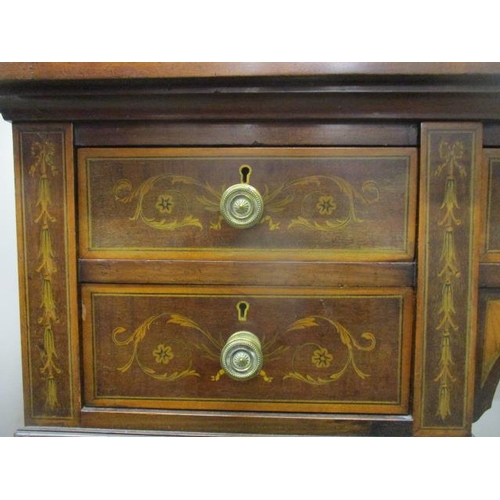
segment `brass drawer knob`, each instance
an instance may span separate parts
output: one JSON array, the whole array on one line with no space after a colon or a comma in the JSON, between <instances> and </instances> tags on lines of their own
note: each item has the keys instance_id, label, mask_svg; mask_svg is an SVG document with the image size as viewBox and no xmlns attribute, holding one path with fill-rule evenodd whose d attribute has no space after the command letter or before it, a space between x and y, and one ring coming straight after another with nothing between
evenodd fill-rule
<instances>
[{"instance_id":1,"label":"brass drawer knob","mask_svg":"<svg viewBox=\"0 0 500 500\"><path fill-rule=\"evenodd\" d=\"M228 224L236 228L249 228L260 222L264 209L264 202L258 190L249 184L245 183L240 183L231 186L225 190L221 198L220 205L220 210L222 215Z\"/></svg>"},{"instance_id":2,"label":"brass drawer knob","mask_svg":"<svg viewBox=\"0 0 500 500\"><path fill-rule=\"evenodd\" d=\"M255 334L247 331L240 331L231 335L222 349L220 357L221 366L228 376L236 380L248 380L259 374L263 365L263 358L260 340Z\"/></svg>"}]
</instances>

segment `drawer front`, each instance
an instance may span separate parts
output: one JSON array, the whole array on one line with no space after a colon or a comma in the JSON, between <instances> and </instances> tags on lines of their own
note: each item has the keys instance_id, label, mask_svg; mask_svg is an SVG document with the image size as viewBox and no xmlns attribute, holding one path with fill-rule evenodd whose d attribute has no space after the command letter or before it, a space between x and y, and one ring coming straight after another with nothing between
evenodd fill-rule
<instances>
[{"instance_id":1,"label":"drawer front","mask_svg":"<svg viewBox=\"0 0 500 500\"><path fill-rule=\"evenodd\" d=\"M411 260L414 255L416 190L416 150L407 148L343 149L326 148L198 149L83 149L79 151L80 253L85 258L148 258L285 259L370 261L391 260ZM253 227L246 227L247 220L252 220Z\"/></svg>"},{"instance_id":2,"label":"drawer front","mask_svg":"<svg viewBox=\"0 0 500 500\"><path fill-rule=\"evenodd\" d=\"M85 404L89 406L129 407L142 408L384 413L403 414L408 412L413 295L410 288L350 290L251 288L86 285L82 288L84 311L83 331L84 338ZM259 338L262 361L253 378L231 377L231 364L225 371L221 364L221 352L228 352L229 338L237 332L249 332ZM239 353L232 361L239 363Z\"/></svg>"},{"instance_id":3,"label":"drawer front","mask_svg":"<svg viewBox=\"0 0 500 500\"><path fill-rule=\"evenodd\" d=\"M485 152L483 166L483 188L486 192L483 198L485 205L483 209L485 213L484 221L485 225L483 233L484 237L483 251L482 260L488 262L500 262L500 149L486 149Z\"/></svg>"}]
</instances>

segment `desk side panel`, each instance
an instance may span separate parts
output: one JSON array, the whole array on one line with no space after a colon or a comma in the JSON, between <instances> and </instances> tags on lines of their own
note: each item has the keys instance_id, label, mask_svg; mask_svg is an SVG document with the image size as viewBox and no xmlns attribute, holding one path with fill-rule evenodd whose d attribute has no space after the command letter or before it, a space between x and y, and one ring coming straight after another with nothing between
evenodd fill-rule
<instances>
[{"instance_id":1,"label":"desk side panel","mask_svg":"<svg viewBox=\"0 0 500 500\"><path fill-rule=\"evenodd\" d=\"M414 409L416 435L470 435L473 401L478 282L479 181L482 140L482 125L471 123L427 123L422 126L421 170L419 220L418 276Z\"/></svg>"},{"instance_id":2,"label":"desk side panel","mask_svg":"<svg viewBox=\"0 0 500 500\"><path fill-rule=\"evenodd\" d=\"M19 258L25 413L25 423L36 425L77 425L80 406L79 381L77 302L74 193L73 131L70 124L15 124L14 128Z\"/></svg>"}]
</instances>

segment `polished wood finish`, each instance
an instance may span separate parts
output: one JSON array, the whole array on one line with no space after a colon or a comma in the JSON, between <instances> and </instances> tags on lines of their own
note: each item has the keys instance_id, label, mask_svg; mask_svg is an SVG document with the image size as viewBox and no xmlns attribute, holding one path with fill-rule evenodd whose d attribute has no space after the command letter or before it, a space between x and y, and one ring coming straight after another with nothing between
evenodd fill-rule
<instances>
[{"instance_id":1,"label":"polished wood finish","mask_svg":"<svg viewBox=\"0 0 500 500\"><path fill-rule=\"evenodd\" d=\"M483 206L481 211L484 215L483 221L482 236L481 262L495 262L500 263L500 160L500 149L485 149L484 153L482 169L483 183L485 195L482 199Z\"/></svg>"},{"instance_id":2,"label":"polished wood finish","mask_svg":"<svg viewBox=\"0 0 500 500\"><path fill-rule=\"evenodd\" d=\"M326 63L322 62L310 63L275 62L269 63L253 62L231 63L154 63L150 62L140 63L24 63L3 63L0 67L2 80L31 80L35 81L48 80L148 79L157 78L200 78L215 77L282 76L355 75L434 75L500 74L500 63L494 63L402 63L344 62Z\"/></svg>"},{"instance_id":3,"label":"polished wood finish","mask_svg":"<svg viewBox=\"0 0 500 500\"><path fill-rule=\"evenodd\" d=\"M500 147L500 125L496 122L490 123L483 123L483 146L486 148Z\"/></svg>"},{"instance_id":4,"label":"polished wood finish","mask_svg":"<svg viewBox=\"0 0 500 500\"><path fill-rule=\"evenodd\" d=\"M295 287L291 288L161 286L88 285L82 288L84 355L85 405L90 406L156 408L282 411L350 413L406 414L408 410L413 298L412 289L389 288L340 290ZM248 381L232 380L221 370L220 353L229 336L240 330L251 331L261 339L264 365L259 375Z\"/></svg>"},{"instance_id":5,"label":"polished wood finish","mask_svg":"<svg viewBox=\"0 0 500 500\"><path fill-rule=\"evenodd\" d=\"M375 149L367 148L296 148L208 149L197 148L161 149L83 148L78 151L80 254L83 258L142 259L262 260L395 261L411 261L414 255L416 194L416 151L412 149L386 148ZM232 228L220 215L220 203L224 190L238 183L249 184L261 193L263 201L262 221L254 227L243 230Z\"/></svg>"},{"instance_id":6,"label":"polished wood finish","mask_svg":"<svg viewBox=\"0 0 500 500\"><path fill-rule=\"evenodd\" d=\"M412 432L412 418L407 416L361 415L342 415L263 412L180 411L172 410L158 411L134 409L116 409L82 408L82 426L93 428L100 426L118 429L147 429L151 431L163 431L168 435L222 435L267 435L356 436L409 436Z\"/></svg>"},{"instance_id":7,"label":"polished wood finish","mask_svg":"<svg viewBox=\"0 0 500 500\"><path fill-rule=\"evenodd\" d=\"M489 148L483 150L482 177L482 188L481 211L482 217L480 283L483 288L480 290L478 336L476 364L475 403L474 408L474 420L478 419L491 407L494 395L500 379L500 243L498 236L500 229L500 215L498 194L500 186L499 170L500 162L500 149ZM492 146L500 146L500 126L490 127L488 144Z\"/></svg>"},{"instance_id":8,"label":"polished wood finish","mask_svg":"<svg viewBox=\"0 0 500 500\"><path fill-rule=\"evenodd\" d=\"M416 359L415 432L428 434L467 435L470 431L470 421L472 416L478 291L479 225L477 212L482 140L482 129L479 124L423 124L420 173L419 270L417 286Z\"/></svg>"},{"instance_id":9,"label":"polished wood finish","mask_svg":"<svg viewBox=\"0 0 500 500\"><path fill-rule=\"evenodd\" d=\"M80 395L78 318L76 260L74 182L72 128L69 124L31 125L14 125L15 160L19 247L19 262L21 322L23 333L23 345L25 417L27 423L39 425L77 425L79 421Z\"/></svg>"},{"instance_id":10,"label":"polished wood finish","mask_svg":"<svg viewBox=\"0 0 500 500\"><path fill-rule=\"evenodd\" d=\"M207 261L114 259L80 259L79 264L79 274L81 282L94 283L176 284L206 284L230 285L236 283L243 285L322 286L328 286L337 288L366 286L387 287L397 286L410 287L415 285L415 262L360 263L318 262L296 262L276 261L270 262L248 261Z\"/></svg>"},{"instance_id":11,"label":"polished wood finish","mask_svg":"<svg viewBox=\"0 0 500 500\"><path fill-rule=\"evenodd\" d=\"M255 418L254 413L210 412L199 413L172 411L152 414L144 411L107 411L83 408L83 421L88 427L69 428L65 427L33 427L27 426L17 431L16 437L57 437L144 436L148 437L179 436L215 437L222 436L262 437L300 435L377 436L406 437L411 436L412 426L411 418L407 416L339 416L334 420L328 419L323 415L301 415L299 419L291 419L290 414L282 413L267 414L266 417ZM203 416L204 430L199 429L199 416ZM102 426L109 423L109 428L92 427L93 422ZM148 429L143 428L146 422Z\"/></svg>"},{"instance_id":12,"label":"polished wood finish","mask_svg":"<svg viewBox=\"0 0 500 500\"><path fill-rule=\"evenodd\" d=\"M500 63L51 63L0 63L0 110L15 126L23 348L27 428L18 435L66 435L113 433L160 435L470 435L472 420L487 409L498 380L496 308L500 286L500 264L495 257L498 219L495 159L500 143ZM381 160L376 167L339 164L333 174L360 188L366 173L391 202L371 221L367 210L347 240L332 233L315 240L308 230L285 242L260 226L237 236L226 230L219 241L212 233L200 240L183 233L163 231L162 239L144 226L138 239L129 203L120 203L120 210L105 204L124 193L112 186L139 185L159 173L150 161L175 149L180 157L203 151L227 160L236 151L239 164L263 160L250 178L265 193L265 186L292 175L324 176L317 152L338 149ZM192 354L193 366L203 377L182 377L174 383L162 380L170 363L190 357L171 358L172 327L180 338L190 330L220 331L221 342L240 322L233 301L250 303L249 320L261 331L285 330L290 323L309 327L288 332L280 346L291 349L292 336L302 342L338 342L324 353L310 353L296 371L309 383L320 378L304 370L311 365L320 372L341 361L341 352L349 352L360 371L372 377L359 377L351 364L338 380L300 392L295 379L281 380L291 360L265 363L266 376L280 382L267 396L263 375L238 392L221 373L218 381L204 380L215 368L212 360ZM201 174L183 167L182 174L216 185L239 182L213 164ZM392 158L395 150L410 157L409 182L403 182L382 158L385 151ZM274 167L259 151L271 152L272 161L297 150L305 161L292 172ZM125 252L91 249L88 226L103 223L99 239L129 249ZM159 325L149 319L163 312L163 303L183 313ZM395 252L390 237L400 238L406 234L405 252ZM313 326L317 316L329 318L338 329ZM371 333L379 342L369 351L356 350L373 337L358 334ZM44 153L33 145L50 139L57 147ZM340 206L338 199L328 202L321 210L334 212ZM383 363L384 341L395 356ZM124 164L140 152L146 163ZM80 157L78 176L73 175L73 161ZM281 377L267 373L268 367L278 367ZM192 202L193 190L179 192ZM148 362L140 366L147 344ZM196 334L181 344L187 349ZM168 200L159 209L169 212ZM88 171L87 160L96 162Z\"/></svg>"},{"instance_id":13,"label":"polished wood finish","mask_svg":"<svg viewBox=\"0 0 500 500\"><path fill-rule=\"evenodd\" d=\"M480 263L479 267L480 271L479 285L482 287L491 288L500 287L500 266L496 263Z\"/></svg>"},{"instance_id":14,"label":"polished wood finish","mask_svg":"<svg viewBox=\"0 0 500 500\"><path fill-rule=\"evenodd\" d=\"M123 121L114 123L100 122L83 123L75 125L75 145L80 147L93 146L105 147L156 146L237 146L247 145L253 147L272 146L281 146L285 144L293 144L297 146L417 146L419 133L418 125L410 123L381 123L373 124L345 123L249 123L182 123L170 122L140 123Z\"/></svg>"},{"instance_id":15,"label":"polished wood finish","mask_svg":"<svg viewBox=\"0 0 500 500\"><path fill-rule=\"evenodd\" d=\"M194 92L190 87L171 93L168 87L160 91L153 88L150 93L130 91L123 93L119 84L115 93L101 92L102 86L88 89L86 85L69 90L65 87L55 87L46 95L37 95L42 91L28 88L19 89L22 99L13 100L9 97L3 97L0 86L0 104L4 118L14 121L117 121L132 120L147 121L230 122L235 120L248 122L259 121L347 121L351 120L373 122L402 120L409 121L456 120L460 121L481 120L500 120L500 105L497 89L488 85L483 92L472 94L473 85L461 85L442 88L442 83L430 92L425 87L407 88L400 92L397 83L380 88L378 85L367 93L360 92L344 85L317 89L316 93L306 89L289 88L289 92L276 92L274 88L267 87L254 89L252 85L240 88L215 88L208 86ZM97 95L89 100L88 93ZM474 101L471 107L471 97Z\"/></svg>"},{"instance_id":16,"label":"polished wood finish","mask_svg":"<svg viewBox=\"0 0 500 500\"><path fill-rule=\"evenodd\" d=\"M481 289L479 299L479 333L477 346L478 350L476 360L475 407L474 416L474 420L478 419L491 407L496 388L500 380L500 289L496 288L490 289Z\"/></svg>"},{"instance_id":17,"label":"polished wood finish","mask_svg":"<svg viewBox=\"0 0 500 500\"><path fill-rule=\"evenodd\" d=\"M266 120L275 124L287 121L346 121L361 120L365 122L440 120L500 120L500 105L498 99L499 64L459 63L432 63L416 64L400 63L285 63L282 67L279 63L185 64L160 63L138 64L47 64L0 63L0 107L5 118L13 120L45 121L66 120L77 122L149 120L198 123L203 121L234 122Z\"/></svg>"}]
</instances>

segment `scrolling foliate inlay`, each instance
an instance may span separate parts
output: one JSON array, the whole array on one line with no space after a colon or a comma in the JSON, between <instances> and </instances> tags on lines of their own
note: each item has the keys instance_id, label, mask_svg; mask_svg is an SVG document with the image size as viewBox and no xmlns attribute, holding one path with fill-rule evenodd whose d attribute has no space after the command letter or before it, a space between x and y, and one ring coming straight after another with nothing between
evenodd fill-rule
<instances>
[{"instance_id":1,"label":"scrolling foliate inlay","mask_svg":"<svg viewBox=\"0 0 500 500\"><path fill-rule=\"evenodd\" d=\"M194 179L182 176L158 175L149 179L144 182L134 191L132 183L127 179L122 179L115 184L113 191L116 200L126 204L136 201L135 213L129 219L133 221L139 221L156 230L175 230L182 227L191 226L203 228L201 221L197 218L189 214L185 213L179 216L179 212L184 212L188 209L189 203L188 199L179 191L173 189L177 185L196 185L200 186L200 183ZM169 180L172 189L154 199L153 198L154 211L158 212L159 217L155 217L147 216L145 212L145 199L153 187L159 182ZM174 197L173 192L175 192L175 198L180 199L179 201L174 201ZM171 220L167 220L169 216L173 216ZM210 186L207 185L207 189L211 191Z\"/></svg>"},{"instance_id":2,"label":"scrolling foliate inlay","mask_svg":"<svg viewBox=\"0 0 500 500\"><path fill-rule=\"evenodd\" d=\"M40 234L38 256L39 262L36 271L42 277L42 293L40 306L41 312L38 323L43 330L43 346L41 353L43 367L39 370L46 377L46 409L52 409L58 406L57 384L56 377L61 371L56 361L57 355L54 339L54 324L59 321L53 289L53 277L57 270L54 258L55 254L52 242L51 231L51 226L57 222L55 217L51 213L51 193L50 178L58 174L58 169L54 162L55 145L49 139L32 142L31 151L33 162L29 168L30 175L38 176L38 190L36 202L37 214L34 221L40 228Z\"/></svg>"},{"instance_id":3,"label":"scrolling foliate inlay","mask_svg":"<svg viewBox=\"0 0 500 500\"><path fill-rule=\"evenodd\" d=\"M295 349L292 361L292 371L283 377L284 379L291 378L314 385L322 385L337 381L343 376L351 366L359 378L364 379L370 375L359 369L355 362L354 355L354 349L364 351L370 351L374 349L376 345L376 340L374 334L366 332L360 336L368 343L364 345L359 344L351 333L340 323L324 317L306 317L295 322L287 328L286 332L314 327L320 327L320 323L325 323L328 327L333 328L338 335L347 352L346 361L340 370L332 373L327 377L315 377L308 374L300 373L297 367L304 365L303 360L308 358L310 363L319 369L328 369L333 362L333 356L326 347L314 342L309 342L302 345Z\"/></svg>"},{"instance_id":4,"label":"scrolling foliate inlay","mask_svg":"<svg viewBox=\"0 0 500 500\"><path fill-rule=\"evenodd\" d=\"M325 231L340 229L354 222L358 223L363 222L358 210L358 204L367 206L379 201L380 192L376 182L369 180L362 183L361 190L356 190L349 182L338 176L331 177L323 176L309 176L295 181L283 187L283 191L300 186L316 186L317 190L304 195L302 201L303 215L295 218L289 223L288 228L299 227L299 226L314 230ZM342 217L335 217L338 206L343 203L346 207L346 214ZM331 193L332 189L327 189L329 184L341 193L343 197L339 199ZM311 215L303 216L308 211ZM324 219L318 221L318 217ZM310 205L309 210L305 208Z\"/></svg>"},{"instance_id":5,"label":"scrolling foliate inlay","mask_svg":"<svg viewBox=\"0 0 500 500\"><path fill-rule=\"evenodd\" d=\"M361 337L367 344L361 345L349 331L339 322L320 316L310 316L295 321L282 332L275 334L271 340L263 343L263 360L268 363L284 356L287 351L291 351L291 371L285 374L282 379L291 379L313 385L325 385L339 380L351 367L359 378L363 379L369 376L356 365L355 358L355 351L372 351L376 345L375 336L371 333L363 333ZM193 367L192 350L196 349L207 359L219 365L221 351L225 343L219 335L219 339L193 320L183 315L175 313L163 313L149 317L131 334L126 334L127 330L123 327L116 327L112 333L113 344L120 347L132 345L132 353L127 362L118 368L121 373L127 372L135 362L144 374L157 380L173 382L186 377L201 377L200 373ZM306 342L294 348L278 341L284 335L288 335L292 332L311 328L320 328L323 335L332 329L338 335L346 353L332 352L325 346L315 342ZM149 354L149 363L139 355L139 346L155 323L165 328L169 325L176 325L189 330L196 335L191 335L184 340L172 336L171 340L162 340ZM313 375L299 371L307 365L316 372L322 373L331 367L334 356L346 358L340 370L335 371L327 376ZM177 357L183 367L172 371L159 371L158 365L167 367ZM211 376L212 381L217 382L226 373L221 369ZM272 382L274 377L270 377L264 369L259 374L265 382Z\"/></svg>"},{"instance_id":6,"label":"scrolling foliate inlay","mask_svg":"<svg viewBox=\"0 0 500 500\"><path fill-rule=\"evenodd\" d=\"M118 327L112 331L114 345L120 346L126 346L132 343L133 347L132 355L126 364L117 369L122 373L128 371L135 361L143 373L152 378L159 380L171 382L186 377L200 375L192 367L190 349L183 343L173 340L168 343L164 343L160 344L152 351L151 356L155 363L161 365L168 365L175 357L179 357L187 361L187 366L181 371L177 370L172 372L164 371L160 373L157 369L151 368L145 361L141 360L138 354L138 347L141 342L146 336L149 330L154 323L163 319L167 315L159 314L148 318L130 335L122 338L124 333L126 333L126 329L122 327ZM166 321L166 324L180 322L184 327L188 324L199 331L204 335L211 337L209 333L205 332L194 323L187 319L183 319L174 315Z\"/></svg>"},{"instance_id":7,"label":"scrolling foliate inlay","mask_svg":"<svg viewBox=\"0 0 500 500\"><path fill-rule=\"evenodd\" d=\"M292 229L300 227L316 231L328 231L339 230L350 224L363 222L358 206L368 206L379 201L380 193L376 182L369 180L362 182L360 189L356 189L350 182L338 176L315 175L308 176L284 183L273 189L265 185L262 195L265 211L260 224L267 224L269 230ZM189 226L200 229L208 227L212 230L221 230L223 218L220 214L220 200L227 186L214 187L208 182L203 183L193 178L179 175L162 174L149 178L134 189L132 182L128 178L121 179L113 186L113 193L116 200L124 204L135 203L135 210L129 220L140 221L153 229L170 231ZM298 199L300 200L301 214L295 217L290 217L286 220L277 220L279 214L284 212L290 204ZM213 213L214 217L207 223L196 208ZM187 186L195 187L199 193L196 197L192 197L182 190ZM161 185L161 194L155 193Z\"/></svg>"}]
</instances>

